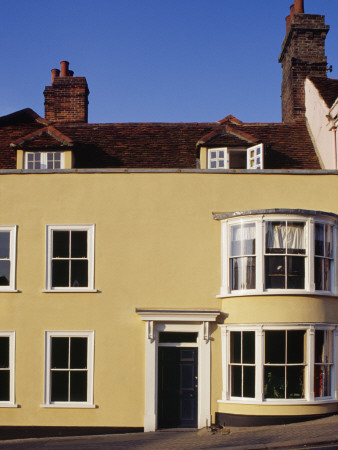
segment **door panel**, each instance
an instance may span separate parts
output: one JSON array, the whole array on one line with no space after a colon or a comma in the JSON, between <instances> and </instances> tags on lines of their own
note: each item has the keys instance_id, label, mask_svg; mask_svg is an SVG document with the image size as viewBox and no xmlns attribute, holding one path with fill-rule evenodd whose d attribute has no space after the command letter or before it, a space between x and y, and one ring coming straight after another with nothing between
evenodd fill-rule
<instances>
[{"instance_id":1,"label":"door panel","mask_svg":"<svg viewBox=\"0 0 338 450\"><path fill-rule=\"evenodd\" d=\"M198 389L198 381L197 377L198 373L198 348L158 347L158 428L183 427L197 427L197 411Z\"/></svg>"}]
</instances>

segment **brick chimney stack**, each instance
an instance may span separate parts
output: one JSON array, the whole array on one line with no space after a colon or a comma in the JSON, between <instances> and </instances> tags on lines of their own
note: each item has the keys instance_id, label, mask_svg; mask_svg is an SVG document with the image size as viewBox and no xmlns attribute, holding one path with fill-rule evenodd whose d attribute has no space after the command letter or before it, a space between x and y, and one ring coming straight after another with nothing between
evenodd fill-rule
<instances>
[{"instance_id":1,"label":"brick chimney stack","mask_svg":"<svg viewBox=\"0 0 338 450\"><path fill-rule=\"evenodd\" d=\"M279 62L281 63L283 72L282 91L282 121L286 122L305 117L305 97L304 84L306 76L314 76L327 77L327 60L325 54L325 43L326 35L329 30L329 26L325 25L325 17L321 15L304 14L304 0L295 0L294 4L290 8L290 15L286 17L286 35L283 42Z\"/></svg>"},{"instance_id":2,"label":"brick chimney stack","mask_svg":"<svg viewBox=\"0 0 338 450\"><path fill-rule=\"evenodd\" d=\"M44 91L45 101L45 119L51 122L67 122L88 123L88 98L89 92L87 83L85 77L73 77L73 71L69 70L69 61L61 61L61 73L59 69L52 69L52 75L51 86L46 86Z\"/></svg>"}]
</instances>

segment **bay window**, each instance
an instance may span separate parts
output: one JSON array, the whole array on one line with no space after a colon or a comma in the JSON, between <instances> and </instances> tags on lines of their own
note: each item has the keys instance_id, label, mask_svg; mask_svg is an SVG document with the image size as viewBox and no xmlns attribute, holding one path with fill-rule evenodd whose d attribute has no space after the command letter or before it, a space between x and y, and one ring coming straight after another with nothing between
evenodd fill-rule
<instances>
[{"instance_id":1,"label":"bay window","mask_svg":"<svg viewBox=\"0 0 338 450\"><path fill-rule=\"evenodd\" d=\"M221 326L222 339L223 379L223 392L221 401L275 404L292 403L298 402L335 401L335 363L334 359L335 349L335 341L338 337L338 327L331 325L316 324L280 325L257 324L244 326L235 324Z\"/></svg>"},{"instance_id":2,"label":"bay window","mask_svg":"<svg viewBox=\"0 0 338 450\"><path fill-rule=\"evenodd\" d=\"M269 209L265 215L262 211L238 213L218 213L213 215L216 220L222 220L222 283L220 297L232 295L304 293L317 293L336 295L336 282L335 278L336 266L336 224L335 215L315 212L297 210L298 214L292 214L292 210L276 210L287 213L272 214Z\"/></svg>"}]
</instances>

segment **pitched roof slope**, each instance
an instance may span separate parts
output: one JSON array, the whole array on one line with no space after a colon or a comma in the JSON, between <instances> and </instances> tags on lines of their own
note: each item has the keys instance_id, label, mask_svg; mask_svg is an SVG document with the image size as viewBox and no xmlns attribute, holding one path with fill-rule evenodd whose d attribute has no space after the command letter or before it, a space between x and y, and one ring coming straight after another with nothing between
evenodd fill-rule
<instances>
[{"instance_id":1,"label":"pitched roof slope","mask_svg":"<svg viewBox=\"0 0 338 450\"><path fill-rule=\"evenodd\" d=\"M195 168L200 146L215 147L236 147L247 148L262 141L265 151L264 169L320 169L320 165L304 121L300 120L289 123L264 124L256 123L244 123L230 116L217 123L122 123L108 124L56 123L51 126L31 110L23 110L0 119L0 169L16 169L16 147L31 150L63 149L65 145L71 145L75 156L75 168L143 168L164 169Z\"/></svg>"},{"instance_id":2,"label":"pitched roof slope","mask_svg":"<svg viewBox=\"0 0 338 450\"><path fill-rule=\"evenodd\" d=\"M338 97L338 79L331 79L324 77L308 77L315 86L319 92L328 107L331 108L331 107Z\"/></svg>"}]
</instances>

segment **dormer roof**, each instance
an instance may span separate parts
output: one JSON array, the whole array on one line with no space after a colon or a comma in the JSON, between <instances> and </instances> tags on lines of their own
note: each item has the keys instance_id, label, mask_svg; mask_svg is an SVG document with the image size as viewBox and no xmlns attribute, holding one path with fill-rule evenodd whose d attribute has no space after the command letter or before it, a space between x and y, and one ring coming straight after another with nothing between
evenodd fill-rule
<instances>
[{"instance_id":1,"label":"dormer roof","mask_svg":"<svg viewBox=\"0 0 338 450\"><path fill-rule=\"evenodd\" d=\"M39 150L49 148L53 148L62 146L66 146L70 147L74 145L72 139L62 133L52 126L46 126L23 136L18 138L10 144L11 147L16 148L20 147L21 148L33 150Z\"/></svg>"}]
</instances>

